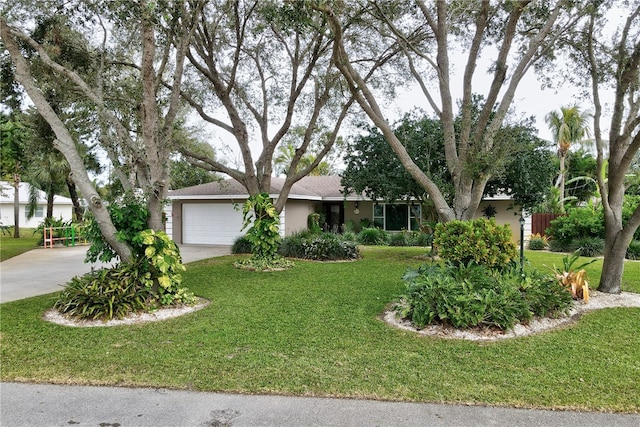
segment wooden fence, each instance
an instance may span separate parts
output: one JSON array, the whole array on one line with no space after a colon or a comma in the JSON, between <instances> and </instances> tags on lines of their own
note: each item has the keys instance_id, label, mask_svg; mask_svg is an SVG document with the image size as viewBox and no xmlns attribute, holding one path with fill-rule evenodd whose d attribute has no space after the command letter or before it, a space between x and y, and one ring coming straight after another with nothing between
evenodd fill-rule
<instances>
[{"instance_id":1,"label":"wooden fence","mask_svg":"<svg viewBox=\"0 0 640 427\"><path fill-rule=\"evenodd\" d=\"M559 217L566 215L564 214L538 213L534 213L532 216L531 234L538 234L542 236L546 235L545 230L550 227L550 222Z\"/></svg>"}]
</instances>

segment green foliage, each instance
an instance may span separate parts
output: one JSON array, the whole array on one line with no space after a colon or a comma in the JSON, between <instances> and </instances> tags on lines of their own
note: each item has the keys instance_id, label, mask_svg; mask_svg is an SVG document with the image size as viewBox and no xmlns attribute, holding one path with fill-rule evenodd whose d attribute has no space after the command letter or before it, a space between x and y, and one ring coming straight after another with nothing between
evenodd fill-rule
<instances>
[{"instance_id":1,"label":"green foliage","mask_svg":"<svg viewBox=\"0 0 640 427\"><path fill-rule=\"evenodd\" d=\"M268 194L265 192L249 197L243 207L243 230L250 226L246 236L249 241L252 245L252 252L255 258L267 259L276 259L278 247L280 242L279 231L279 218L275 208Z\"/></svg>"},{"instance_id":2,"label":"green foliage","mask_svg":"<svg viewBox=\"0 0 640 427\"><path fill-rule=\"evenodd\" d=\"M179 249L173 240L163 231L158 232L148 229L137 234L132 240L132 245L136 253L141 253L145 255L138 257L142 270L150 273L151 282L147 284L152 290L160 305L171 305L175 303L191 303L195 301L192 296L187 295L181 287L182 277L181 273L186 270L182 263Z\"/></svg>"},{"instance_id":3,"label":"green foliage","mask_svg":"<svg viewBox=\"0 0 640 427\"><path fill-rule=\"evenodd\" d=\"M528 249L531 250L543 250L547 248L549 240L546 236L542 236L539 234L535 234L530 237L528 244Z\"/></svg>"},{"instance_id":4,"label":"green foliage","mask_svg":"<svg viewBox=\"0 0 640 427\"><path fill-rule=\"evenodd\" d=\"M281 256L292 258L299 258L301 259L305 257L305 242L313 238L315 234L308 231L300 231L284 238L281 243L279 247L278 252Z\"/></svg>"},{"instance_id":5,"label":"green foliage","mask_svg":"<svg viewBox=\"0 0 640 427\"><path fill-rule=\"evenodd\" d=\"M304 247L305 254L304 258L323 261L330 260L343 260L356 259L360 256L359 251L355 242L343 240L333 233L324 233L317 236L309 241L305 242Z\"/></svg>"},{"instance_id":6,"label":"green foliage","mask_svg":"<svg viewBox=\"0 0 640 427\"><path fill-rule=\"evenodd\" d=\"M574 243L578 248L582 256L589 257L595 257L603 255L604 251L604 239L597 237L588 237L582 237L575 240Z\"/></svg>"},{"instance_id":7,"label":"green foliage","mask_svg":"<svg viewBox=\"0 0 640 427\"><path fill-rule=\"evenodd\" d=\"M250 241L248 240L246 236L239 236L234 242L231 249L231 254L250 254L252 250L252 246Z\"/></svg>"},{"instance_id":8,"label":"green foliage","mask_svg":"<svg viewBox=\"0 0 640 427\"><path fill-rule=\"evenodd\" d=\"M511 232L508 225L501 226L497 225L494 219L479 218L471 221L452 221L437 224L434 236L433 244L441 258L455 265L465 265L473 263L490 268L505 268L512 264L518 257L515 243L511 239Z\"/></svg>"},{"instance_id":9,"label":"green foliage","mask_svg":"<svg viewBox=\"0 0 640 427\"><path fill-rule=\"evenodd\" d=\"M321 224L325 223L325 214L317 212L309 214L307 221L307 226L309 230L313 233L319 233L323 230Z\"/></svg>"},{"instance_id":10,"label":"green foliage","mask_svg":"<svg viewBox=\"0 0 640 427\"><path fill-rule=\"evenodd\" d=\"M139 233L147 228L148 211L144 202L140 199L131 194L127 194L120 199L109 204L108 209L113 224L117 230L117 238L131 245L133 238ZM85 262L95 262L99 260L104 262L108 262L117 257L115 250L105 240L93 215L89 213L85 220L85 232L87 240L91 243L86 256ZM136 252L134 256L140 256L144 253Z\"/></svg>"},{"instance_id":11,"label":"green foliage","mask_svg":"<svg viewBox=\"0 0 640 427\"><path fill-rule=\"evenodd\" d=\"M142 256L134 256L132 260L110 269L104 269L92 272L80 277L75 277L66 286L54 306L61 312L78 318L103 319L121 318L130 314L155 307L179 304L192 304L197 299L181 285L182 279L181 273L185 271L177 246L164 232L156 232L152 230L144 230L132 238L132 243L136 253L142 253Z\"/></svg>"},{"instance_id":12,"label":"green foliage","mask_svg":"<svg viewBox=\"0 0 640 427\"><path fill-rule=\"evenodd\" d=\"M511 329L516 323L529 321L534 315L545 315L567 311L571 304L571 296L549 275L544 275L538 272L521 274L518 269L491 270L479 265L471 263L467 265L453 265L425 264L416 270L408 269L403 278L406 283L406 291L402 296L402 301L396 310L404 317L420 328L433 323L452 325L457 328L468 328L480 326L495 327L504 330Z\"/></svg>"},{"instance_id":13,"label":"green foliage","mask_svg":"<svg viewBox=\"0 0 640 427\"><path fill-rule=\"evenodd\" d=\"M150 281L150 273L144 271L137 262L124 263L115 268L93 271L81 277L75 277L67 284L54 305L57 310L70 316L86 319L99 319L108 320L114 318L121 318L136 312L146 310L151 306L149 302L151 291L147 285Z\"/></svg>"},{"instance_id":14,"label":"green foliage","mask_svg":"<svg viewBox=\"0 0 640 427\"><path fill-rule=\"evenodd\" d=\"M627 249L626 254L626 258L630 260L640 260L640 241L636 240L633 240Z\"/></svg>"},{"instance_id":15,"label":"green foliage","mask_svg":"<svg viewBox=\"0 0 640 427\"><path fill-rule=\"evenodd\" d=\"M290 257L323 261L334 260L350 260L360 258L360 253L356 243L347 236L342 236L331 233L320 233L316 234L308 232L300 232L285 238L282 242L279 249L279 254L286 257Z\"/></svg>"},{"instance_id":16,"label":"green foliage","mask_svg":"<svg viewBox=\"0 0 640 427\"><path fill-rule=\"evenodd\" d=\"M567 215L558 217L551 222L547 232L551 239L567 242L584 237L604 237L604 218L602 208L586 207L583 208L574 208L568 210Z\"/></svg>"},{"instance_id":17,"label":"green foliage","mask_svg":"<svg viewBox=\"0 0 640 427\"><path fill-rule=\"evenodd\" d=\"M58 218L52 217L50 218L44 218L44 219L33 232L33 234L39 233L41 238L39 244L42 245L44 240L43 229L52 227L55 228L69 227L73 224L71 220L64 220L62 217ZM62 230L53 230L53 237L62 237Z\"/></svg>"},{"instance_id":18,"label":"green foliage","mask_svg":"<svg viewBox=\"0 0 640 427\"><path fill-rule=\"evenodd\" d=\"M638 205L640 204L640 195L625 195L623 203L622 211L623 225L630 219ZM634 234L634 240L640 240L640 227Z\"/></svg>"},{"instance_id":19,"label":"green foliage","mask_svg":"<svg viewBox=\"0 0 640 427\"><path fill-rule=\"evenodd\" d=\"M550 251L555 252L573 252L576 248L574 242L573 244L573 239L566 240L562 239L550 239L548 245Z\"/></svg>"},{"instance_id":20,"label":"green foliage","mask_svg":"<svg viewBox=\"0 0 640 427\"><path fill-rule=\"evenodd\" d=\"M357 235L357 243L364 245L387 245L389 240L389 233L384 230L377 228L370 228L364 227Z\"/></svg>"}]
</instances>

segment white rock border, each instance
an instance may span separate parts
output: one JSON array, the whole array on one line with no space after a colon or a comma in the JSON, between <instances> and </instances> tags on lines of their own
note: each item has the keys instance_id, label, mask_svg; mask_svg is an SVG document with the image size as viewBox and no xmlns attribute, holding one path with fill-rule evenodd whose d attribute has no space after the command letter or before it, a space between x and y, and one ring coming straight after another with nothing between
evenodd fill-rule
<instances>
[{"instance_id":1,"label":"white rock border","mask_svg":"<svg viewBox=\"0 0 640 427\"><path fill-rule=\"evenodd\" d=\"M479 328L463 330L448 326L436 325L429 325L422 329L418 329L405 319L400 319L393 310L385 311L382 318L385 322L397 328L413 332L420 335L449 339L457 339L477 341L493 341L531 335L558 328L574 322L585 312L606 308L627 307L640 308L640 294L636 293L624 292L617 294L609 294L595 291L591 291L591 298L587 304L577 300L568 315L557 318L534 318L526 325L518 324L513 329L506 331L499 331Z\"/></svg>"},{"instance_id":2,"label":"white rock border","mask_svg":"<svg viewBox=\"0 0 640 427\"><path fill-rule=\"evenodd\" d=\"M46 311L43 316L44 320L61 325L75 327L104 327L139 324L160 321L181 316L190 313L200 310L211 304L211 301L199 297L197 304L190 306L185 306L159 309L153 312L149 312L137 313L121 319L114 319L106 321L100 320L79 320L63 314L53 308Z\"/></svg>"}]
</instances>

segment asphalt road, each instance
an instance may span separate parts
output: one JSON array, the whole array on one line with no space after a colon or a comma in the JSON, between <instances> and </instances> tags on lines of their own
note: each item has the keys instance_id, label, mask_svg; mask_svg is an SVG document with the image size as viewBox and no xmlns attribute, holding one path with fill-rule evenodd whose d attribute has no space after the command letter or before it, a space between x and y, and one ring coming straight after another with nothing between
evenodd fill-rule
<instances>
[{"instance_id":1,"label":"asphalt road","mask_svg":"<svg viewBox=\"0 0 640 427\"><path fill-rule=\"evenodd\" d=\"M39 385L33 384L1 383L0 388L0 425L5 426L88 426L117 427L136 426L140 427L189 426L199 427L286 426L490 426L565 426L569 427L606 426L640 426L640 415L629 415L532 410L474 406L387 402L364 400L206 393L159 389Z\"/></svg>"}]
</instances>

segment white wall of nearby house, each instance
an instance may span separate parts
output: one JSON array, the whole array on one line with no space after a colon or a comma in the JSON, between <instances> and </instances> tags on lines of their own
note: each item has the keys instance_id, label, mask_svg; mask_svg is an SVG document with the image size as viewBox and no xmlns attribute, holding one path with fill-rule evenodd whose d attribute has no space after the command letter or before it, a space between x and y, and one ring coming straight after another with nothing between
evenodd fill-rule
<instances>
[{"instance_id":1,"label":"white wall of nearby house","mask_svg":"<svg viewBox=\"0 0 640 427\"><path fill-rule=\"evenodd\" d=\"M19 192L19 223L20 227L31 228L36 228L43 221L46 214L47 204L46 197L44 192L39 191L38 203L35 216L31 218L27 218L27 208L29 197L29 183L20 183ZM2 226L14 226L14 188L10 183L4 182L0 182L0 221ZM65 221L72 220L73 205L71 199L61 196L55 195L54 200L53 218L61 218Z\"/></svg>"}]
</instances>

